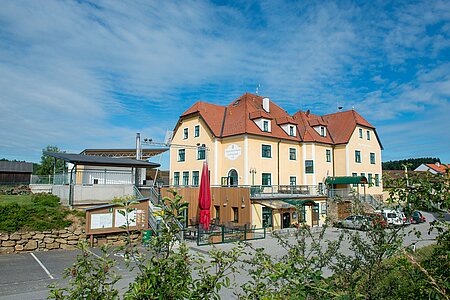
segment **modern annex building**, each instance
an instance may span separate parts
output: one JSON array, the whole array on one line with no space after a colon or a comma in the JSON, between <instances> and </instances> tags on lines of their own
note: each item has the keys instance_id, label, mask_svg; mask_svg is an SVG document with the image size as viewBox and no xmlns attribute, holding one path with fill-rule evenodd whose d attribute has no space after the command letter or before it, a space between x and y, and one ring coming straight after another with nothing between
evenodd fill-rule
<instances>
[{"instance_id":1,"label":"modern annex building","mask_svg":"<svg viewBox=\"0 0 450 300\"><path fill-rule=\"evenodd\" d=\"M368 195L382 195L381 173L382 175L381 156L382 145L375 128L354 110L344 111L321 116L299 110L292 116L269 99L254 94L246 93L225 107L204 102L197 102L181 115L174 131L171 148L170 153L170 183L174 186L198 186L203 161L207 160L210 170L211 184L219 186L258 186L275 191L294 188L304 190L309 194L326 195L327 178L339 176L365 176L370 184L363 187ZM254 207L254 214L262 209Z\"/></svg>"}]
</instances>

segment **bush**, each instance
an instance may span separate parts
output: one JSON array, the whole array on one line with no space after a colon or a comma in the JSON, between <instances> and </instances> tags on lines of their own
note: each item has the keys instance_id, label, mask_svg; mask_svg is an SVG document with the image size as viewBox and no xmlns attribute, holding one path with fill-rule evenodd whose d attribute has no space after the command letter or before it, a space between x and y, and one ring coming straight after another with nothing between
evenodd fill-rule
<instances>
[{"instance_id":1,"label":"bush","mask_svg":"<svg viewBox=\"0 0 450 300\"><path fill-rule=\"evenodd\" d=\"M33 194L32 197L32 202L35 204L40 206L57 207L59 206L60 199L56 196L51 194L44 193L41 193L37 194Z\"/></svg>"},{"instance_id":2,"label":"bush","mask_svg":"<svg viewBox=\"0 0 450 300\"><path fill-rule=\"evenodd\" d=\"M67 209L59 206L59 198L53 195L47 194L37 194L32 196L32 204L20 205L16 202L8 203L0 205L0 231L11 232L22 230L34 230L39 231L57 229L61 229L70 225L72 221L66 220L66 216L71 212Z\"/></svg>"}]
</instances>

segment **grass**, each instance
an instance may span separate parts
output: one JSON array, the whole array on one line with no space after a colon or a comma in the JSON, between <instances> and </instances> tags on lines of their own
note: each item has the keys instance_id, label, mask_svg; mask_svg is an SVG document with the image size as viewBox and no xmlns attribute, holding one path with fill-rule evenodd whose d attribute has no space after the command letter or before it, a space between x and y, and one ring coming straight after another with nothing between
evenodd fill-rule
<instances>
[{"instance_id":1,"label":"grass","mask_svg":"<svg viewBox=\"0 0 450 300\"><path fill-rule=\"evenodd\" d=\"M12 232L17 231L24 230L39 231L57 229L61 229L68 226L73 222L67 218L71 214L77 217L81 217L81 214L76 212L75 213L64 207L60 206L58 197L48 194L35 194L31 195L0 195L0 231Z\"/></svg>"},{"instance_id":2,"label":"grass","mask_svg":"<svg viewBox=\"0 0 450 300\"><path fill-rule=\"evenodd\" d=\"M0 193L0 205L2 205L10 203L16 203L20 205L31 205L33 204L31 195L1 195Z\"/></svg>"}]
</instances>

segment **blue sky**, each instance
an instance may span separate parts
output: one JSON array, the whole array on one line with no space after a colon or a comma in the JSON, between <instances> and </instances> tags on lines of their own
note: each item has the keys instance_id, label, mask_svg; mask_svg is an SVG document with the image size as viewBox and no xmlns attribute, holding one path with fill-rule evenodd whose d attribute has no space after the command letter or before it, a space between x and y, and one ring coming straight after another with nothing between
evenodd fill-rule
<instances>
[{"instance_id":1,"label":"blue sky","mask_svg":"<svg viewBox=\"0 0 450 300\"><path fill-rule=\"evenodd\" d=\"M42 148L50 144L70 152L78 152L87 148L134 148L135 133L161 141L167 129L173 129L180 114L198 100L224 105L246 92L254 92L257 84L261 85L260 94L270 98L290 113L310 109L313 113L324 114L335 112L337 106L356 110L375 126L384 146L383 160L431 156L450 163L450 3L446 1L403 2L367 1L297 1L213 1L0 1L0 157L39 162Z\"/></svg>"}]
</instances>

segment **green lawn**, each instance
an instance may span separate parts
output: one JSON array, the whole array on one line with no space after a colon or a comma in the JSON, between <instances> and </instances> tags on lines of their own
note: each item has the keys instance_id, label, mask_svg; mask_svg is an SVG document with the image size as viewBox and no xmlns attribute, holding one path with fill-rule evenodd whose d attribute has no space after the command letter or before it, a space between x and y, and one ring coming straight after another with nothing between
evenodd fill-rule
<instances>
[{"instance_id":1,"label":"green lawn","mask_svg":"<svg viewBox=\"0 0 450 300\"><path fill-rule=\"evenodd\" d=\"M32 204L31 195L0 195L0 205L11 203L16 203L20 205L30 205Z\"/></svg>"}]
</instances>

